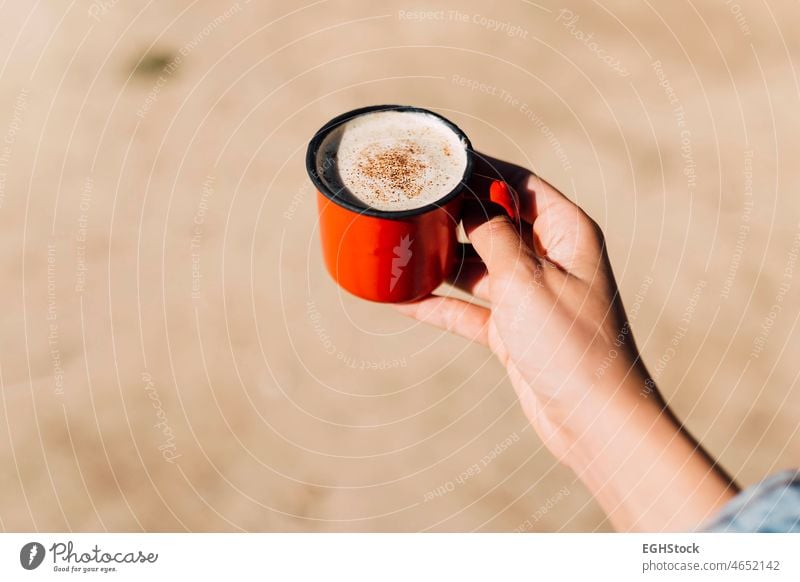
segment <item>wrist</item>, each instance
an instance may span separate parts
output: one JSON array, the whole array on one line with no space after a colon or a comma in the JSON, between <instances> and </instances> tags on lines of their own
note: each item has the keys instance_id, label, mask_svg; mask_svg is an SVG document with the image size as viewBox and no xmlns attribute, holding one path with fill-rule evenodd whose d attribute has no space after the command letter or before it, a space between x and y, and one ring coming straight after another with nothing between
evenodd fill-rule
<instances>
[{"instance_id":1,"label":"wrist","mask_svg":"<svg viewBox=\"0 0 800 582\"><path fill-rule=\"evenodd\" d=\"M641 442L656 429L658 434L671 440L680 436L681 428L674 420L666 405L656 391L647 397L636 391L618 389L615 393L600 399L590 398L573 410L570 418L565 418L562 426L568 436L569 445L564 454L563 461L574 470L578 471L588 466L594 459L606 457L614 451L627 450Z\"/></svg>"},{"instance_id":2,"label":"wrist","mask_svg":"<svg viewBox=\"0 0 800 582\"><path fill-rule=\"evenodd\" d=\"M648 393L640 393L641 381L635 385L622 384L593 406L576 408L574 412L576 422L563 425L564 445L562 459L577 475L593 494L617 528L627 530L691 530L708 518L737 492L737 488L674 417L654 388Z\"/></svg>"}]
</instances>

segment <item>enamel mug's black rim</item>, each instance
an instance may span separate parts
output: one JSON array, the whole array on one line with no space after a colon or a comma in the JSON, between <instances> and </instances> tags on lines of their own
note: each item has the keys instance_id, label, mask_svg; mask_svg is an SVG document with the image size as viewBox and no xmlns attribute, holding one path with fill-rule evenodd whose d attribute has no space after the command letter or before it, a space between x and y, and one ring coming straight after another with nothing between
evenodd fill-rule
<instances>
[{"instance_id":1,"label":"enamel mug's black rim","mask_svg":"<svg viewBox=\"0 0 800 582\"><path fill-rule=\"evenodd\" d=\"M441 207L450 201L461 193L471 175L473 163L473 152L471 143L465 133L451 121L441 115L426 109L412 106L396 105L377 105L357 109L344 113L327 122L313 137L309 143L306 156L306 168L309 176L319 192L338 205L357 213L376 217L392 219L403 219L423 214ZM466 155L466 166L460 182L452 191L434 202L418 208L396 211L384 211L360 204L355 200L347 199L328 187L317 173L317 157L319 148L326 136L334 129L340 125L358 116L379 111L394 111L423 113L436 117L451 129L465 145Z\"/></svg>"}]
</instances>

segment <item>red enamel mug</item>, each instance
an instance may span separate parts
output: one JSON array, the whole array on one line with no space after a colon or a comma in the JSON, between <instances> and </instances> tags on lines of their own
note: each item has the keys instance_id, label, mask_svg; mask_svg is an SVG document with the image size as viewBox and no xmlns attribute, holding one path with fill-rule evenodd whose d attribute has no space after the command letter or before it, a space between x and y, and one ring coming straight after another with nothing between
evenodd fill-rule
<instances>
[{"instance_id":1,"label":"red enamel mug","mask_svg":"<svg viewBox=\"0 0 800 582\"><path fill-rule=\"evenodd\" d=\"M308 145L306 163L308 174L317 189L320 234L324 262L329 273L337 284L354 295L371 301L395 303L408 302L423 298L444 282L457 266L460 257L457 231L464 194L472 172L473 152L471 144L465 133L449 120L431 111L411 106L380 105L357 109L338 116L327 123L316 133ZM466 149L466 164L462 178L456 188L435 202L414 209L391 211L375 209L330 188L318 174L318 159L320 147L326 137L333 129L357 116L386 110L424 113L438 118L460 138ZM507 209L511 207L508 188L495 188L496 182L491 189L491 198Z\"/></svg>"}]
</instances>

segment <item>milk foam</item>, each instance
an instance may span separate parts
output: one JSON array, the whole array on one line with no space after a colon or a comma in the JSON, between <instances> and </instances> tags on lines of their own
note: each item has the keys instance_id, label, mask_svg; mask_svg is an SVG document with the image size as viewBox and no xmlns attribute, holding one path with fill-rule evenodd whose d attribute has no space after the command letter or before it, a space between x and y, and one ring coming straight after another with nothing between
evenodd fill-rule
<instances>
[{"instance_id":1,"label":"milk foam","mask_svg":"<svg viewBox=\"0 0 800 582\"><path fill-rule=\"evenodd\" d=\"M351 196L366 205L379 210L396 211L418 208L440 200L456 188L462 179L467 163L467 155L465 145L457 134L437 117L423 112L387 110L369 113L353 118L332 131L322 142L317 159L317 175L335 192Z\"/></svg>"}]
</instances>

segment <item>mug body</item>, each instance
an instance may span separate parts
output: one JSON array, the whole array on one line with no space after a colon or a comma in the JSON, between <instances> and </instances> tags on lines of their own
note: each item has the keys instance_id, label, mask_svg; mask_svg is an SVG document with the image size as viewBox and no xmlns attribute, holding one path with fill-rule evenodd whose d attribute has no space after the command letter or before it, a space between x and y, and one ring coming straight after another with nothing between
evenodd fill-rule
<instances>
[{"instance_id":1,"label":"mug body","mask_svg":"<svg viewBox=\"0 0 800 582\"><path fill-rule=\"evenodd\" d=\"M314 137L309 144L306 161L309 176L316 187L320 235L325 265L334 281L352 294L371 301L396 303L413 301L428 295L451 274L458 260L457 228L460 218L463 190L472 170L472 150L468 138L459 128L438 114L411 106L381 105L348 112L328 122ZM417 112L435 116L445 123L463 142L467 156L466 168L459 184L454 190L435 202L418 208L396 211L385 211L366 206L342 192L333 191L317 173L319 147L329 132L356 116L385 110Z\"/></svg>"},{"instance_id":2,"label":"mug body","mask_svg":"<svg viewBox=\"0 0 800 582\"><path fill-rule=\"evenodd\" d=\"M391 219L354 212L335 203L322 193L318 193L319 224L324 262L330 275L342 288L359 297L373 301L398 303L412 301L426 296L442 283L455 267L458 255L457 250L456 229L460 215L461 197L455 197L443 205L424 213L404 218Z\"/></svg>"}]
</instances>

